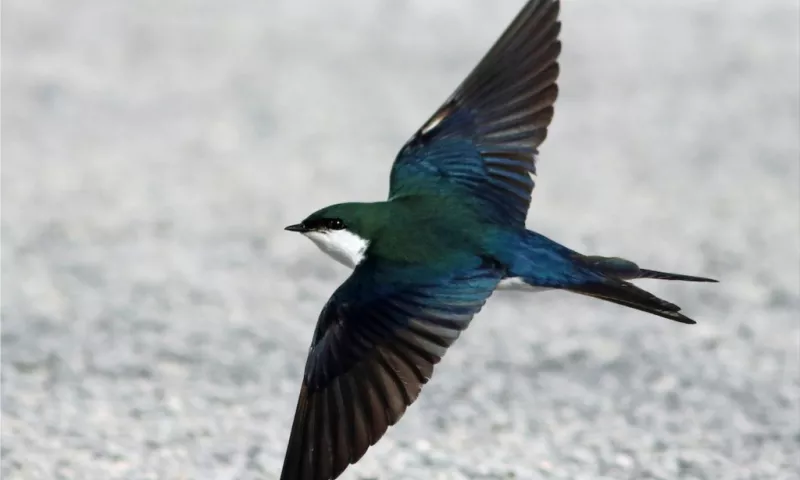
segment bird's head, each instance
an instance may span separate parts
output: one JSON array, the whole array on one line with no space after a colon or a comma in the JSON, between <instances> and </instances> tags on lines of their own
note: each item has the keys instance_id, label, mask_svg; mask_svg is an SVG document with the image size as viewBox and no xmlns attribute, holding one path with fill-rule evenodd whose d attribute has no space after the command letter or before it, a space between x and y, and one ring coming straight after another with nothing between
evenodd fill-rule
<instances>
[{"instance_id":1,"label":"bird's head","mask_svg":"<svg viewBox=\"0 0 800 480\"><path fill-rule=\"evenodd\" d=\"M324 252L346 266L352 268L362 260L369 245L373 231L372 211L371 204L357 203L343 203L329 206L314 212L300 223L285 227L285 230L301 233L310 239Z\"/></svg>"}]
</instances>

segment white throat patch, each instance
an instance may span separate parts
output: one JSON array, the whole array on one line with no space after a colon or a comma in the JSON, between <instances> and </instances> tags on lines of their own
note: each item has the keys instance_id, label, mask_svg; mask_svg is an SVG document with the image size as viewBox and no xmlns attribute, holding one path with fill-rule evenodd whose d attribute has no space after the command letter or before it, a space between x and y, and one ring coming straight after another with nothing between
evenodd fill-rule
<instances>
[{"instance_id":1,"label":"white throat patch","mask_svg":"<svg viewBox=\"0 0 800 480\"><path fill-rule=\"evenodd\" d=\"M366 249L369 245L369 241L345 229L340 230L332 230L310 231L303 234L310 239L324 252L338 262L349 268L353 268L363 260Z\"/></svg>"}]
</instances>

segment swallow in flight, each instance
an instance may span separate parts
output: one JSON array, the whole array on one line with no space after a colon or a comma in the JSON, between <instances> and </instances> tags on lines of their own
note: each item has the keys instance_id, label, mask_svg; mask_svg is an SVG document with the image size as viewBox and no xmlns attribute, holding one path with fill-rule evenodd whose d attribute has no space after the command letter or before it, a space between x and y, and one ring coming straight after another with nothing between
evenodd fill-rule
<instances>
[{"instance_id":1,"label":"swallow in flight","mask_svg":"<svg viewBox=\"0 0 800 480\"><path fill-rule=\"evenodd\" d=\"M398 152L391 171L387 201L337 204L321 209L286 230L302 233L328 255L354 270L324 305L313 334L281 476L282 480L332 480L354 463L398 421L432 375L434 367L496 289L509 288L527 290L560 289L605 300L685 324L696 323L681 313L679 307L629 283L639 278L708 282L716 280L640 268L636 263L622 258L583 255L525 227L533 187L538 153L552 119L557 95L560 20L558 0L530 0L466 79Z\"/></svg>"}]
</instances>

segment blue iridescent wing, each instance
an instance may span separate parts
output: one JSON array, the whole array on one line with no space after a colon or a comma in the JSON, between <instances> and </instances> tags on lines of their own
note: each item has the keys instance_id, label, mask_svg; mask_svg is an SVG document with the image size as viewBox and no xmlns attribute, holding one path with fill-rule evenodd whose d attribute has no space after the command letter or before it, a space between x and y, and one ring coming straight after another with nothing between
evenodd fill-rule
<instances>
[{"instance_id":1,"label":"blue iridescent wing","mask_svg":"<svg viewBox=\"0 0 800 480\"><path fill-rule=\"evenodd\" d=\"M524 225L534 186L535 163L539 145L545 140L558 90L556 83L559 72L557 60L561 47L558 37L560 29L558 0L530 0L487 54L448 100L403 147L395 160L391 174L389 198L417 194L435 194L455 191L472 197L490 220L517 226Z\"/></svg>"},{"instance_id":2,"label":"blue iridescent wing","mask_svg":"<svg viewBox=\"0 0 800 480\"><path fill-rule=\"evenodd\" d=\"M389 426L395 424L418 395L447 349L467 326L497 286L502 274L492 263L479 258L467 259L467 267L453 273L432 275L368 258L360 264L329 300L320 315L308 357L303 381L281 476L281 480L325 480L336 477L349 465L360 459L367 449L381 438ZM409 281L408 278L429 278L426 282Z\"/></svg>"}]
</instances>

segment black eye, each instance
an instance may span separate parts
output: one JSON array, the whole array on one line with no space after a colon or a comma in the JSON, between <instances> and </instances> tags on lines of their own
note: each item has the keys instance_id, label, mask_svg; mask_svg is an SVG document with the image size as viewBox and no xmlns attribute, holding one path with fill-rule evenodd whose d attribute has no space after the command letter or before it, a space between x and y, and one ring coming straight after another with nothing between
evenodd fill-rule
<instances>
[{"instance_id":1,"label":"black eye","mask_svg":"<svg viewBox=\"0 0 800 480\"><path fill-rule=\"evenodd\" d=\"M329 229L334 230L339 230L345 228L345 226L342 220L337 218L333 219L328 219L325 226Z\"/></svg>"}]
</instances>

